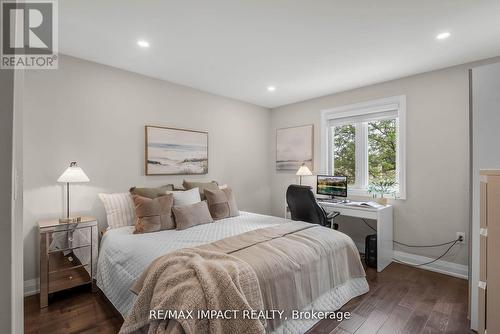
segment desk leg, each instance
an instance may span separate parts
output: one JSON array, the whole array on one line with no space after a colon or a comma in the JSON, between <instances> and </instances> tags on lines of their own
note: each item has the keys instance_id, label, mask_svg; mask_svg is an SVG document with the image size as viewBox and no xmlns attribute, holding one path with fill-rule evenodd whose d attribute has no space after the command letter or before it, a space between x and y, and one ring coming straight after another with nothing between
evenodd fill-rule
<instances>
[{"instance_id":1,"label":"desk leg","mask_svg":"<svg viewBox=\"0 0 500 334\"><path fill-rule=\"evenodd\" d=\"M377 218L377 271L380 272L386 267L393 261L393 207L388 207L378 211Z\"/></svg>"}]
</instances>

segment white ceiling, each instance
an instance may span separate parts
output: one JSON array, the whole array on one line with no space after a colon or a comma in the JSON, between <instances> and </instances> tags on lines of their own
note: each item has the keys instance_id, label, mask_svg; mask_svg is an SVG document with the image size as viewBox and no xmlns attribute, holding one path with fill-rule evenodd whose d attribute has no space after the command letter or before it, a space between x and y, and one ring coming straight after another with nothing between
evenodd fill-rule
<instances>
[{"instance_id":1,"label":"white ceiling","mask_svg":"<svg viewBox=\"0 0 500 334\"><path fill-rule=\"evenodd\" d=\"M475 60L500 55L500 0L245 0L149 0L145 1L105 0L65 0L59 2L60 24L60 52L70 55L196 88L209 92L267 107L274 107L349 89ZM138 38L150 41L151 48L141 49L136 45ZM446 40L437 41L435 35L448 30L452 36ZM267 92L268 85L276 86L276 92Z\"/></svg>"}]
</instances>

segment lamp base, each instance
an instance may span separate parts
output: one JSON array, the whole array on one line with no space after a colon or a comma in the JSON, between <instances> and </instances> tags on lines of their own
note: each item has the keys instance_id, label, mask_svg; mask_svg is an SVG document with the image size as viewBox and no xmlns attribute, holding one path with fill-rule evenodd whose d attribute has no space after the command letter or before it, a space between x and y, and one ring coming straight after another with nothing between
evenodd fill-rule
<instances>
[{"instance_id":1,"label":"lamp base","mask_svg":"<svg viewBox=\"0 0 500 334\"><path fill-rule=\"evenodd\" d=\"M82 218L83 217L73 217L69 218L59 218L59 223L62 224L78 223L81 222Z\"/></svg>"}]
</instances>

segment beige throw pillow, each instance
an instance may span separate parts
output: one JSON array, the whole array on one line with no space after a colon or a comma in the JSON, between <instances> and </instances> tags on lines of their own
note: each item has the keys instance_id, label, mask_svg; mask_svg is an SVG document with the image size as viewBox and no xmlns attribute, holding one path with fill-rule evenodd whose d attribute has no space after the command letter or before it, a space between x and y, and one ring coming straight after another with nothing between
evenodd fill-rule
<instances>
[{"instance_id":1,"label":"beige throw pillow","mask_svg":"<svg viewBox=\"0 0 500 334\"><path fill-rule=\"evenodd\" d=\"M218 184L216 181L206 182L193 182L184 180L183 183L183 187L187 190L195 188L198 188L202 200L205 200L204 190L206 189L213 190L217 190L218 188Z\"/></svg>"},{"instance_id":2,"label":"beige throw pillow","mask_svg":"<svg viewBox=\"0 0 500 334\"><path fill-rule=\"evenodd\" d=\"M222 189L213 191L211 190L205 189L205 195L207 199L209 211L213 219L217 220L230 217L238 216L239 212L234 195L231 189L229 187Z\"/></svg>"},{"instance_id":3,"label":"beige throw pillow","mask_svg":"<svg viewBox=\"0 0 500 334\"><path fill-rule=\"evenodd\" d=\"M151 199L159 197L165 195L167 191L171 191L174 190L174 186L172 184L169 184L158 187L141 187L143 188L134 187L130 188L130 193L133 195L138 195L144 197L151 198Z\"/></svg>"},{"instance_id":4,"label":"beige throw pillow","mask_svg":"<svg viewBox=\"0 0 500 334\"><path fill-rule=\"evenodd\" d=\"M132 195L134 200L136 216L135 229L134 234L143 233L154 232L162 230L173 229L175 228L175 224L172 218L173 194L166 194L166 195L152 199L136 195Z\"/></svg>"},{"instance_id":5,"label":"beige throw pillow","mask_svg":"<svg viewBox=\"0 0 500 334\"><path fill-rule=\"evenodd\" d=\"M182 206L174 206L172 210L175 217L176 227L177 230L183 230L194 226L213 222L213 220L208 209L207 202L203 201L194 204Z\"/></svg>"}]
</instances>

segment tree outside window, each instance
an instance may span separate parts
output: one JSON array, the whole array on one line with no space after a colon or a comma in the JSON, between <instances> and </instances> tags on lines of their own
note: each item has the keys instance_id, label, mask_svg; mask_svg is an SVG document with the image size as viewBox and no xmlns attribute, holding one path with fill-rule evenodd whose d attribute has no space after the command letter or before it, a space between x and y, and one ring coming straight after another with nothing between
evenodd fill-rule
<instances>
[{"instance_id":1,"label":"tree outside window","mask_svg":"<svg viewBox=\"0 0 500 334\"><path fill-rule=\"evenodd\" d=\"M353 123L349 125L337 126L331 128L332 130L332 136L334 143L333 148L333 159L332 164L335 175L342 175L347 177L348 184L352 185L356 183L355 174L356 169L355 148L355 127Z\"/></svg>"},{"instance_id":2,"label":"tree outside window","mask_svg":"<svg viewBox=\"0 0 500 334\"><path fill-rule=\"evenodd\" d=\"M370 183L378 181L392 181L397 182L397 122L395 118L381 120L340 125L331 127L331 137L333 141L332 149L333 151L331 164L333 174L346 176L349 184L356 185L356 149L356 136L365 136L362 142L367 152L368 169L367 174L368 177L365 182ZM356 132L356 128L364 130L360 133Z\"/></svg>"},{"instance_id":3,"label":"tree outside window","mask_svg":"<svg viewBox=\"0 0 500 334\"><path fill-rule=\"evenodd\" d=\"M380 181L397 181L396 168L396 153L397 149L396 144L396 119L390 119L388 120L374 121L368 123L368 161L369 183Z\"/></svg>"}]
</instances>

